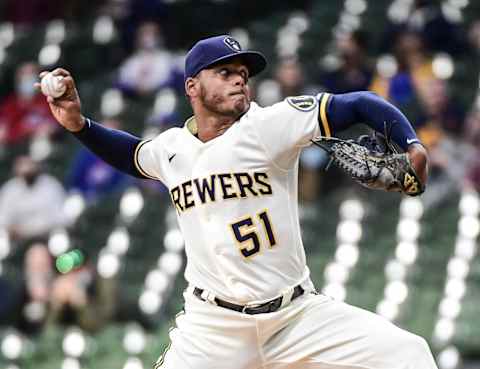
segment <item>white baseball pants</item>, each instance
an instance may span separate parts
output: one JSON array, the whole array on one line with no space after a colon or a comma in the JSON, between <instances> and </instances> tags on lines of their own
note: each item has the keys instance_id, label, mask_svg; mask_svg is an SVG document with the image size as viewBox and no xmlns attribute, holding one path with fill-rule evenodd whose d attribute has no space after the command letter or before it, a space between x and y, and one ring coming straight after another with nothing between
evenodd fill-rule
<instances>
[{"instance_id":1,"label":"white baseball pants","mask_svg":"<svg viewBox=\"0 0 480 369\"><path fill-rule=\"evenodd\" d=\"M177 315L176 327L170 331L171 345L157 362L154 368L169 369L429 369L437 368L427 343L424 339L399 328L380 316L321 295L310 293L299 297L282 309L273 313L250 315L237 312L199 300L189 292L185 292L185 313Z\"/></svg>"}]
</instances>

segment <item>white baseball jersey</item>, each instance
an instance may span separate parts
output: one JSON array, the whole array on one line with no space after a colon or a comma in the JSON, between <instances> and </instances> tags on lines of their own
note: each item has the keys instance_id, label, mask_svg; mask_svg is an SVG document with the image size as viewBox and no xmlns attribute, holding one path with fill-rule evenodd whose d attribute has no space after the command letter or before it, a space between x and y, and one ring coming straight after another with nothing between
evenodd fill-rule
<instances>
[{"instance_id":1,"label":"white baseball jersey","mask_svg":"<svg viewBox=\"0 0 480 369\"><path fill-rule=\"evenodd\" d=\"M248 111L223 134L207 142L200 141L196 136L196 123L193 117L188 120L183 128L171 128L150 141L144 141L136 148L135 161L138 170L146 176L160 180L168 187L176 210L179 224L185 239L187 262L185 277L191 285L210 291L222 299L240 304L260 302L277 297L285 289L303 282L311 283L300 232L297 201L298 161L301 149L310 144L310 140L321 135L331 135L325 108L331 96L322 93L318 98L311 96L292 97L272 106L263 108L252 102Z\"/></svg>"}]
</instances>

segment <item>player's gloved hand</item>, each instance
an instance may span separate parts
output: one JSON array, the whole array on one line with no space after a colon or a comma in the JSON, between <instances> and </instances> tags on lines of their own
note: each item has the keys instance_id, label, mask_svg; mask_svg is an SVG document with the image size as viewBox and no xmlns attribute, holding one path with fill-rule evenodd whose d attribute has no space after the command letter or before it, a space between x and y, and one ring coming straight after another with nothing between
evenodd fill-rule
<instances>
[{"instance_id":1,"label":"player's gloved hand","mask_svg":"<svg viewBox=\"0 0 480 369\"><path fill-rule=\"evenodd\" d=\"M330 156L330 162L342 169L356 181L367 188L401 192L411 196L417 196L424 192L426 177L426 153L421 145L412 145L407 153L402 153L384 136L378 134L374 136L361 136L355 141L336 138L323 138L313 142L326 150Z\"/></svg>"},{"instance_id":2,"label":"player's gloved hand","mask_svg":"<svg viewBox=\"0 0 480 369\"><path fill-rule=\"evenodd\" d=\"M407 154L408 154L411 163L416 173L419 177L421 183L425 186L427 182L428 178L428 159L427 161L428 156L427 151L424 146L418 143L412 143L408 148Z\"/></svg>"},{"instance_id":3,"label":"player's gloved hand","mask_svg":"<svg viewBox=\"0 0 480 369\"><path fill-rule=\"evenodd\" d=\"M62 96L55 98L48 96L47 99L52 113L56 120L65 128L70 131L75 132L81 130L85 124L85 120L81 113L81 102L72 77L68 71L62 68L58 68L52 71L52 74L56 76L63 76L62 84L63 82L66 87L66 91ZM40 79L49 72L45 71L40 73ZM36 83L35 86L38 90L41 88L40 83Z\"/></svg>"}]
</instances>

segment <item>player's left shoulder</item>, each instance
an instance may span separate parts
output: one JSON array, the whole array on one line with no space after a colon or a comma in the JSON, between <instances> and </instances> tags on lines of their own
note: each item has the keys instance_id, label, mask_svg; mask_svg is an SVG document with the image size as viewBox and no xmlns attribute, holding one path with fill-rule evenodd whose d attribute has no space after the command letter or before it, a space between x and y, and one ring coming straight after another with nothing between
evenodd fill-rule
<instances>
[{"instance_id":1,"label":"player's left shoulder","mask_svg":"<svg viewBox=\"0 0 480 369\"><path fill-rule=\"evenodd\" d=\"M269 106L261 107L252 102L252 106L247 115L247 119L253 123L259 123L267 121L279 123L280 122L289 122L293 119L309 119L313 116L315 116L319 106L317 98L311 95L301 95L297 96L290 96L281 101Z\"/></svg>"},{"instance_id":2,"label":"player's left shoulder","mask_svg":"<svg viewBox=\"0 0 480 369\"><path fill-rule=\"evenodd\" d=\"M316 96L310 95L300 95L296 96L291 96L287 97L283 100L274 104L268 106L262 107L253 102L251 103L251 107L247 115L253 116L258 115L262 116L266 116L277 115L282 116L282 115L294 112L302 112L307 113L313 111L318 105L318 100Z\"/></svg>"}]
</instances>

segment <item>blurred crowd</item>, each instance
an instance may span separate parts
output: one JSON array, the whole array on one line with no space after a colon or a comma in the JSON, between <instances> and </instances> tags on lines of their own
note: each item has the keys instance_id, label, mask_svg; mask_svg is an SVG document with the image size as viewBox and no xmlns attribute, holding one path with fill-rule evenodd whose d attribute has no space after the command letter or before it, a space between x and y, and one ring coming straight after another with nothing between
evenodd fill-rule
<instances>
[{"instance_id":1,"label":"blurred crowd","mask_svg":"<svg viewBox=\"0 0 480 369\"><path fill-rule=\"evenodd\" d=\"M447 19L435 1L415 0L406 21L387 24L380 45L371 45L372 35L361 29L336 35L332 40L330 52L335 62L317 67L316 73L307 73L305 60L299 55L279 56L270 62L270 68L266 75L253 81L251 95L262 105L272 104L292 95L316 94L320 92L343 93L361 90L371 90L398 106L410 120L429 152L431 179L424 200L428 206L439 206L452 192L465 187L480 188L480 100L466 102L456 98L449 77L438 72L434 66L434 54L443 53L456 60L477 59L480 52L480 18L465 29ZM60 178L48 174L44 164L49 156L39 156L27 150L13 160L11 178L0 185L0 229L5 232L13 248L21 249L23 278L20 284L13 287L0 278L0 293L7 297L0 299L0 316L8 316L21 329L32 333L49 322L75 321L87 330L95 330L115 315L116 286L98 277L90 262L66 276L55 272L53 257L47 245L49 234L56 229L74 227L63 212L66 197L73 192L81 194L88 205L99 203L106 196L121 192L128 186L133 185L161 192L165 189L148 181L134 180L110 167L80 145L74 156L68 159L70 169ZM183 98L183 73L177 53L166 46L169 35L161 28L166 9L161 2L125 2L103 1L101 8L115 17L123 28L125 57L117 64L110 87L119 90L127 103L149 98L153 105L151 112L139 131L153 135L171 127L181 125L185 114L178 103L174 108L157 107L158 97L167 92ZM0 145L2 154L8 153L11 148L44 140L62 145L66 134L53 119L45 99L34 87L40 68L36 61L26 60L16 68L13 88L8 95L0 99ZM314 202L326 193L353 185L337 173L325 174L326 154L317 148L307 148L300 158L300 199L304 205ZM26 27L75 13L77 1L62 1L63 8L56 7L52 1L31 0L30 12L18 9L19 2L11 2L4 8L9 20ZM122 116L99 116L98 120L107 126L121 129L127 123ZM478 88L478 75L473 75L472 89ZM320 59L322 55L310 55L310 59ZM44 4L43 12L34 12Z\"/></svg>"}]
</instances>

